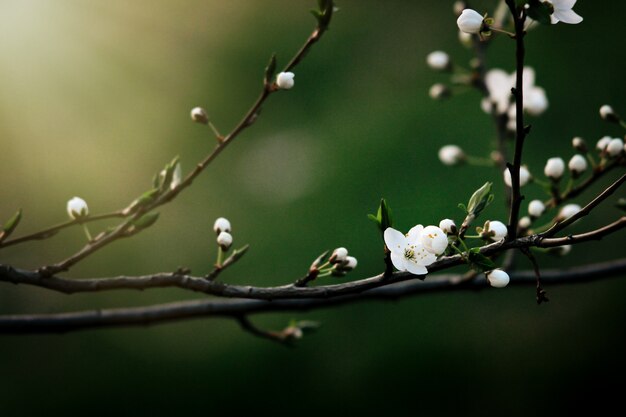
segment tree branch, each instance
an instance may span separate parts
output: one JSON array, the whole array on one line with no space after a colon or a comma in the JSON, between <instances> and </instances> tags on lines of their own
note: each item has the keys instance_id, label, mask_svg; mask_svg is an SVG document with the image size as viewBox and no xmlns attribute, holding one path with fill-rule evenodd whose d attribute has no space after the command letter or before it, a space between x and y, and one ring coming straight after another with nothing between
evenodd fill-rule
<instances>
[{"instance_id":1,"label":"tree branch","mask_svg":"<svg viewBox=\"0 0 626 417\"><path fill-rule=\"evenodd\" d=\"M396 283L357 294L346 295L341 297L280 300L271 301L234 299L228 300L206 299L163 304L146 307L96 310L57 314L11 315L0 316L0 334L47 333L63 333L85 329L130 326L143 326L193 318L212 317L229 317L236 318L246 315L273 312L296 311L306 311L362 301L377 300L396 300L404 297L441 292L464 291L474 291L488 288L487 281L479 278L468 282L460 282L461 275L447 275L431 276L427 281L414 280ZM615 277L626 272L626 258L615 261L594 264L567 269L543 270L542 277L544 284L572 284L602 280ZM509 285L536 285L535 273L531 271L510 272L511 281Z\"/></svg>"}]
</instances>

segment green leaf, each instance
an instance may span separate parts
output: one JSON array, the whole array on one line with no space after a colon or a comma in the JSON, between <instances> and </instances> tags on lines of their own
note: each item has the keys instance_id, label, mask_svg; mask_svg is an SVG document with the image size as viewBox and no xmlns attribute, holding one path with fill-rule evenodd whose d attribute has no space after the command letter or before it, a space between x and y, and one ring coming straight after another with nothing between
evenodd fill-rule
<instances>
[{"instance_id":1,"label":"green leaf","mask_svg":"<svg viewBox=\"0 0 626 417\"><path fill-rule=\"evenodd\" d=\"M272 81L273 80L276 69L276 55L277 54L273 53L265 69L264 76L264 83L265 85L269 85Z\"/></svg>"},{"instance_id":2,"label":"green leaf","mask_svg":"<svg viewBox=\"0 0 626 417\"><path fill-rule=\"evenodd\" d=\"M159 188L162 190L167 188L170 186L176 166L179 161L179 156L176 156L170 163L166 164L162 172L159 176L160 181Z\"/></svg>"},{"instance_id":3,"label":"green leaf","mask_svg":"<svg viewBox=\"0 0 626 417\"><path fill-rule=\"evenodd\" d=\"M473 193L468 203L467 208L467 213L477 217L484 208L493 201L493 196L491 193L492 182L487 182Z\"/></svg>"},{"instance_id":4,"label":"green leaf","mask_svg":"<svg viewBox=\"0 0 626 417\"><path fill-rule=\"evenodd\" d=\"M322 32L328 28L333 12L334 7L333 0L318 0L318 4L319 10L311 10L312 15L315 17L318 23L318 27Z\"/></svg>"},{"instance_id":5,"label":"green leaf","mask_svg":"<svg viewBox=\"0 0 626 417\"><path fill-rule=\"evenodd\" d=\"M379 211L381 223L381 231L385 232L383 231L388 228L393 226L392 212L385 199L383 197L380 204Z\"/></svg>"},{"instance_id":6,"label":"green leaf","mask_svg":"<svg viewBox=\"0 0 626 417\"><path fill-rule=\"evenodd\" d=\"M22 209L20 208L2 227L2 231L0 234L0 242L10 236L20 223L22 216Z\"/></svg>"},{"instance_id":7,"label":"green leaf","mask_svg":"<svg viewBox=\"0 0 626 417\"><path fill-rule=\"evenodd\" d=\"M135 228L140 230L143 229L147 228L153 225L157 220L159 216L159 213L155 212L151 212L153 213L148 213L142 216L138 219L136 220L132 223Z\"/></svg>"},{"instance_id":8,"label":"green leaf","mask_svg":"<svg viewBox=\"0 0 626 417\"><path fill-rule=\"evenodd\" d=\"M241 248L237 249L234 250L230 257L232 260L234 262L238 261L248 250L249 249L249 245L246 245Z\"/></svg>"},{"instance_id":9,"label":"green leaf","mask_svg":"<svg viewBox=\"0 0 626 417\"><path fill-rule=\"evenodd\" d=\"M479 271L483 271L483 272L492 270L496 268L495 263L490 259L484 255L479 252L479 248L471 248L468 253L468 259L472 268Z\"/></svg>"},{"instance_id":10,"label":"green leaf","mask_svg":"<svg viewBox=\"0 0 626 417\"><path fill-rule=\"evenodd\" d=\"M551 24L551 20L550 17L553 11L553 6L538 0L529 0L529 6L527 10L527 15L534 20L535 20L542 24Z\"/></svg>"}]
</instances>

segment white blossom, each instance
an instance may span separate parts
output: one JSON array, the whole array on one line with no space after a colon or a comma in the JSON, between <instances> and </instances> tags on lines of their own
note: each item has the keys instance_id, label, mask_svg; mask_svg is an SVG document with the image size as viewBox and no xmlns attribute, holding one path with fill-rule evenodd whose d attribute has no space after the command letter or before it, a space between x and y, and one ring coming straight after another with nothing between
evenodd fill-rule
<instances>
[{"instance_id":1,"label":"white blossom","mask_svg":"<svg viewBox=\"0 0 626 417\"><path fill-rule=\"evenodd\" d=\"M531 86L528 91L525 95L524 100L524 108L530 115L534 116L538 116L545 112L548 107L548 102L546 93L544 89L540 87Z\"/></svg>"},{"instance_id":2,"label":"white blossom","mask_svg":"<svg viewBox=\"0 0 626 417\"><path fill-rule=\"evenodd\" d=\"M609 105L602 105L599 110L600 117L605 120L609 120L610 118L615 117L615 114L613 108Z\"/></svg>"},{"instance_id":3,"label":"white blossom","mask_svg":"<svg viewBox=\"0 0 626 417\"><path fill-rule=\"evenodd\" d=\"M624 143L621 138L614 138L609 141L609 142L606 148L606 152L612 157L618 156L623 151Z\"/></svg>"},{"instance_id":4,"label":"white blossom","mask_svg":"<svg viewBox=\"0 0 626 417\"><path fill-rule=\"evenodd\" d=\"M356 258L352 256L347 256L345 260L346 264L342 267L346 270L352 270L357 267L358 262Z\"/></svg>"},{"instance_id":5,"label":"white blossom","mask_svg":"<svg viewBox=\"0 0 626 417\"><path fill-rule=\"evenodd\" d=\"M609 136L605 136L598 140L598 141L596 145L596 150L597 148L600 152L604 152L606 149L606 148L611 141L613 139Z\"/></svg>"},{"instance_id":6,"label":"white blossom","mask_svg":"<svg viewBox=\"0 0 626 417\"><path fill-rule=\"evenodd\" d=\"M506 237L508 232L507 227L505 224L499 221L487 221L484 226L484 230L488 228L489 232L489 238L494 241L498 241L503 239Z\"/></svg>"},{"instance_id":7,"label":"white blossom","mask_svg":"<svg viewBox=\"0 0 626 417\"><path fill-rule=\"evenodd\" d=\"M557 180L561 178L565 169L565 164L562 158L558 157L554 157L548 159L546 164L544 168L544 174L548 177L552 179Z\"/></svg>"},{"instance_id":8,"label":"white blossom","mask_svg":"<svg viewBox=\"0 0 626 417\"><path fill-rule=\"evenodd\" d=\"M510 277L504 270L500 269L494 269L494 270L484 273L491 286L497 288L502 288L507 286L510 281Z\"/></svg>"},{"instance_id":9,"label":"white blossom","mask_svg":"<svg viewBox=\"0 0 626 417\"><path fill-rule=\"evenodd\" d=\"M74 197L67 202L67 210L69 217L73 219L77 219L86 217L89 213L87 203L82 198L78 197Z\"/></svg>"},{"instance_id":10,"label":"white blossom","mask_svg":"<svg viewBox=\"0 0 626 417\"><path fill-rule=\"evenodd\" d=\"M561 22L569 24L577 24L582 22L583 18L573 11L572 9L576 2L576 0L550 0L549 3L553 6L553 11L551 15L551 23L554 24Z\"/></svg>"},{"instance_id":11,"label":"white blossom","mask_svg":"<svg viewBox=\"0 0 626 417\"><path fill-rule=\"evenodd\" d=\"M343 247L339 247L334 250L329 260L332 263L340 263L345 262L348 256L348 251L347 249Z\"/></svg>"},{"instance_id":12,"label":"white blossom","mask_svg":"<svg viewBox=\"0 0 626 417\"><path fill-rule=\"evenodd\" d=\"M213 229L218 235L222 232L231 232L231 225L228 219L222 217L217 218L214 223Z\"/></svg>"},{"instance_id":13,"label":"white blossom","mask_svg":"<svg viewBox=\"0 0 626 417\"><path fill-rule=\"evenodd\" d=\"M276 85L281 89L291 89L294 85L294 78L295 74L291 72L281 72L277 75L276 80Z\"/></svg>"},{"instance_id":14,"label":"white blossom","mask_svg":"<svg viewBox=\"0 0 626 417\"><path fill-rule=\"evenodd\" d=\"M450 67L450 59L448 54L442 51L433 51L426 56L427 63L429 67L435 70L444 70Z\"/></svg>"},{"instance_id":15,"label":"white blossom","mask_svg":"<svg viewBox=\"0 0 626 417\"><path fill-rule=\"evenodd\" d=\"M483 22L484 18L476 11L472 9L464 9L459 17L458 16L457 22L458 28L462 31L466 33L474 34L478 34L481 30L483 26Z\"/></svg>"},{"instance_id":16,"label":"white blossom","mask_svg":"<svg viewBox=\"0 0 626 417\"><path fill-rule=\"evenodd\" d=\"M195 122L203 124L207 124L209 122L209 118L207 113L203 108L199 107L196 107L191 110L190 115L191 115L191 119Z\"/></svg>"},{"instance_id":17,"label":"white blossom","mask_svg":"<svg viewBox=\"0 0 626 417\"><path fill-rule=\"evenodd\" d=\"M562 220L569 218L573 216L578 213L581 209L580 205L574 204L569 204L562 207L559 213L558 218Z\"/></svg>"},{"instance_id":18,"label":"white blossom","mask_svg":"<svg viewBox=\"0 0 626 417\"><path fill-rule=\"evenodd\" d=\"M422 225L417 225L410 230L406 235L392 228L387 228L384 232L384 240L387 247L391 253L391 259L394 267L400 271L407 271L416 275L423 275L428 273L427 266L436 261L436 255L426 250L421 242L421 234L424 229Z\"/></svg>"},{"instance_id":19,"label":"white blossom","mask_svg":"<svg viewBox=\"0 0 626 417\"><path fill-rule=\"evenodd\" d=\"M492 107L498 115L508 113L510 119L515 119L515 105L512 101L511 89L516 86L516 72L509 74L501 69L496 68L487 72L485 76L485 83L489 93L489 97L484 98L481 104L482 109L487 113L492 113ZM537 116L543 113L548 107L548 101L546 93L544 89L535 85L535 72L533 68L529 67L524 67L523 72L523 81L524 109L529 115ZM508 120L512 123L507 127L511 130L515 130L515 121Z\"/></svg>"},{"instance_id":20,"label":"white blossom","mask_svg":"<svg viewBox=\"0 0 626 417\"><path fill-rule=\"evenodd\" d=\"M429 90L429 95L432 99L437 100L441 100L446 98L450 96L450 89L446 86L445 85L440 83L436 83L431 86Z\"/></svg>"},{"instance_id":21,"label":"white blossom","mask_svg":"<svg viewBox=\"0 0 626 417\"><path fill-rule=\"evenodd\" d=\"M587 151L587 147L586 143L583 138L579 137L574 137L572 140L572 144L573 148L580 152L586 153Z\"/></svg>"},{"instance_id":22,"label":"white blossom","mask_svg":"<svg viewBox=\"0 0 626 417\"><path fill-rule=\"evenodd\" d=\"M439 228L443 230L446 234L455 234L457 230L455 222L451 219L442 219L439 224Z\"/></svg>"},{"instance_id":23,"label":"white blossom","mask_svg":"<svg viewBox=\"0 0 626 417\"><path fill-rule=\"evenodd\" d=\"M448 239L446 233L439 227L430 225L424 228L421 233L421 242L424 247L427 251L436 255L440 255L444 252L448 245Z\"/></svg>"},{"instance_id":24,"label":"white blossom","mask_svg":"<svg viewBox=\"0 0 626 417\"><path fill-rule=\"evenodd\" d=\"M439 149L438 156L441 162L446 165L455 165L464 160L465 156L463 150L459 146L455 145L446 145Z\"/></svg>"},{"instance_id":25,"label":"white blossom","mask_svg":"<svg viewBox=\"0 0 626 417\"><path fill-rule=\"evenodd\" d=\"M520 187L525 185L530 181L531 177L530 173L526 167L521 165L520 170ZM504 181L507 186L512 187L512 182L511 175L509 169L505 169L503 173Z\"/></svg>"},{"instance_id":26,"label":"white blossom","mask_svg":"<svg viewBox=\"0 0 626 417\"><path fill-rule=\"evenodd\" d=\"M224 250L228 250L232 244L233 240L233 238L231 234L227 232L223 231L221 232L220 232L217 238L217 244Z\"/></svg>"},{"instance_id":27,"label":"white blossom","mask_svg":"<svg viewBox=\"0 0 626 417\"><path fill-rule=\"evenodd\" d=\"M519 227L522 229L529 229L532 224L532 220L530 217L526 216L520 218L518 222Z\"/></svg>"},{"instance_id":28,"label":"white blossom","mask_svg":"<svg viewBox=\"0 0 626 417\"><path fill-rule=\"evenodd\" d=\"M586 158L579 154L576 154L569 160L568 165L569 170L574 174L579 174L583 172L587 169L587 163Z\"/></svg>"},{"instance_id":29,"label":"white blossom","mask_svg":"<svg viewBox=\"0 0 626 417\"><path fill-rule=\"evenodd\" d=\"M545 207L544 203L540 200L536 199L537 200L533 200L529 203L528 210L529 215L536 218L541 216L544 212L545 211Z\"/></svg>"}]
</instances>

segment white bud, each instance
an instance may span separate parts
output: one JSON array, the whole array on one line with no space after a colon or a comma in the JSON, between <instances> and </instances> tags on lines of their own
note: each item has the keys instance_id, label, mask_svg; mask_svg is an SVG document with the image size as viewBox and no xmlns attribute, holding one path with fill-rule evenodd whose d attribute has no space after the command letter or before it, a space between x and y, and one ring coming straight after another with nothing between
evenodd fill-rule
<instances>
[{"instance_id":1,"label":"white bud","mask_svg":"<svg viewBox=\"0 0 626 417\"><path fill-rule=\"evenodd\" d=\"M463 150L459 146L455 145L446 145L439 149L438 156L441 162L446 165L455 165L464 160L465 156Z\"/></svg>"},{"instance_id":2,"label":"white bud","mask_svg":"<svg viewBox=\"0 0 626 417\"><path fill-rule=\"evenodd\" d=\"M580 137L574 137L572 141L572 146L577 150L580 152L585 153L588 151L585 141Z\"/></svg>"},{"instance_id":3,"label":"white bud","mask_svg":"<svg viewBox=\"0 0 626 417\"><path fill-rule=\"evenodd\" d=\"M499 221L487 221L484 226L484 230L488 228L489 232L489 238L494 241L498 241L504 239L507 235L508 230L505 224Z\"/></svg>"},{"instance_id":4,"label":"white bud","mask_svg":"<svg viewBox=\"0 0 626 417\"><path fill-rule=\"evenodd\" d=\"M507 286L510 281L510 277L504 270L498 269L494 269L494 270L484 273L491 286L497 288L502 288Z\"/></svg>"},{"instance_id":5,"label":"white bud","mask_svg":"<svg viewBox=\"0 0 626 417\"><path fill-rule=\"evenodd\" d=\"M519 227L522 229L529 229L532 224L532 221L530 217L526 216L520 218L518 222Z\"/></svg>"},{"instance_id":6,"label":"white bud","mask_svg":"<svg viewBox=\"0 0 626 417\"><path fill-rule=\"evenodd\" d=\"M191 118L194 122L204 124L208 124L209 120L208 114L206 112L203 108L199 107L196 107L191 110Z\"/></svg>"},{"instance_id":7,"label":"white bud","mask_svg":"<svg viewBox=\"0 0 626 417\"><path fill-rule=\"evenodd\" d=\"M69 217L73 219L77 219L86 217L89 213L87 203L82 198L74 197L67 202L67 210Z\"/></svg>"},{"instance_id":8,"label":"white bud","mask_svg":"<svg viewBox=\"0 0 626 417\"><path fill-rule=\"evenodd\" d=\"M230 233L231 231L231 226L230 221L223 217L219 217L221 218L216 219L214 223L213 229L218 236L221 232L226 232Z\"/></svg>"},{"instance_id":9,"label":"white bud","mask_svg":"<svg viewBox=\"0 0 626 417\"><path fill-rule=\"evenodd\" d=\"M621 138L613 138L608 144L606 148L606 152L612 157L618 156L623 151L624 143Z\"/></svg>"},{"instance_id":10,"label":"white bud","mask_svg":"<svg viewBox=\"0 0 626 417\"><path fill-rule=\"evenodd\" d=\"M333 252L329 260L332 263L341 263L345 261L346 261L348 254L348 250L343 247L339 247L341 248L336 248Z\"/></svg>"},{"instance_id":11,"label":"white bud","mask_svg":"<svg viewBox=\"0 0 626 417\"><path fill-rule=\"evenodd\" d=\"M545 206L543 202L542 201L537 199L538 200L533 200L529 203L528 210L529 215L535 218L539 217L543 214L545 210Z\"/></svg>"},{"instance_id":12,"label":"white bud","mask_svg":"<svg viewBox=\"0 0 626 417\"><path fill-rule=\"evenodd\" d=\"M568 167L571 172L576 175L577 175L583 172L587 169L587 162L585 158L581 155L577 154L572 157L568 163Z\"/></svg>"},{"instance_id":13,"label":"white bud","mask_svg":"<svg viewBox=\"0 0 626 417\"><path fill-rule=\"evenodd\" d=\"M223 231L221 232L220 232L217 238L217 244L225 251L229 249L232 244L233 240L233 238L231 234L227 232Z\"/></svg>"},{"instance_id":14,"label":"white bud","mask_svg":"<svg viewBox=\"0 0 626 417\"><path fill-rule=\"evenodd\" d=\"M446 234L456 234L457 230L457 228L455 222L451 219L443 219L445 220L441 220L439 224L439 228L443 230Z\"/></svg>"},{"instance_id":15,"label":"white bud","mask_svg":"<svg viewBox=\"0 0 626 417\"><path fill-rule=\"evenodd\" d=\"M281 89L291 89L294 85L294 73L290 72L281 72L277 75L276 80L276 82L277 86Z\"/></svg>"},{"instance_id":16,"label":"white bud","mask_svg":"<svg viewBox=\"0 0 626 417\"><path fill-rule=\"evenodd\" d=\"M472 9L464 9L459 17L458 16L457 22L458 28L462 31L466 33L474 34L478 34L481 30L483 26L483 16L479 14L479 13Z\"/></svg>"},{"instance_id":17,"label":"white bud","mask_svg":"<svg viewBox=\"0 0 626 417\"><path fill-rule=\"evenodd\" d=\"M355 257L351 256L347 256L345 260L346 262L344 266L343 264L343 269L349 271L355 269L358 263L357 259Z\"/></svg>"},{"instance_id":18,"label":"white bud","mask_svg":"<svg viewBox=\"0 0 626 417\"><path fill-rule=\"evenodd\" d=\"M439 255L443 253L447 247L448 243L448 239L446 234L443 230L436 226L431 225L424 228L421 233L421 242L424 247L427 251L436 255Z\"/></svg>"},{"instance_id":19,"label":"white bud","mask_svg":"<svg viewBox=\"0 0 626 417\"><path fill-rule=\"evenodd\" d=\"M521 165L520 170L520 187L524 186L525 185L530 181L531 177L530 173L526 167ZM512 182L511 175L509 169L505 169L503 173L504 179L505 184L510 187L512 187Z\"/></svg>"},{"instance_id":20,"label":"white bud","mask_svg":"<svg viewBox=\"0 0 626 417\"><path fill-rule=\"evenodd\" d=\"M563 220L571 217L578 213L581 209L580 205L574 204L569 204L564 206L563 206L560 211L558 217L561 220Z\"/></svg>"},{"instance_id":21,"label":"white bud","mask_svg":"<svg viewBox=\"0 0 626 417\"><path fill-rule=\"evenodd\" d=\"M449 88L443 84L439 83L436 83L431 86L429 90L429 95L432 99L437 100L442 100L449 97L451 94L451 92Z\"/></svg>"},{"instance_id":22,"label":"white bud","mask_svg":"<svg viewBox=\"0 0 626 417\"><path fill-rule=\"evenodd\" d=\"M428 65L431 69L438 70L447 70L450 66L450 59L448 54L442 51L433 51L427 55L426 61Z\"/></svg>"},{"instance_id":23,"label":"white bud","mask_svg":"<svg viewBox=\"0 0 626 417\"><path fill-rule=\"evenodd\" d=\"M544 174L548 177L554 180L560 179L565 169L565 164L562 158L558 157L554 157L548 159L546 164L544 168Z\"/></svg>"},{"instance_id":24,"label":"white bud","mask_svg":"<svg viewBox=\"0 0 626 417\"><path fill-rule=\"evenodd\" d=\"M600 106L599 113L601 118L608 121L615 121L616 117L616 115L613 109L610 105L605 105Z\"/></svg>"},{"instance_id":25,"label":"white bud","mask_svg":"<svg viewBox=\"0 0 626 417\"><path fill-rule=\"evenodd\" d=\"M598 140L598 141L595 148L601 152L605 151L606 148L611 141L613 139L609 136L605 136Z\"/></svg>"}]
</instances>

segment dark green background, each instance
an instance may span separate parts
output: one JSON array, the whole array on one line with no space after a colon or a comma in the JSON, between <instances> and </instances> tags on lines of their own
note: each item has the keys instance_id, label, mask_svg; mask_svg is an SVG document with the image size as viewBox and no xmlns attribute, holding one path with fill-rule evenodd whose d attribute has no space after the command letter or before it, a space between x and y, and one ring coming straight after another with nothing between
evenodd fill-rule
<instances>
[{"instance_id":1,"label":"dark green background","mask_svg":"<svg viewBox=\"0 0 626 417\"><path fill-rule=\"evenodd\" d=\"M497 415L568 414L584 401L602 404L619 399L594 397L588 391L622 375L626 369L624 330L626 282L620 279L575 286L549 286L550 303L536 307L533 287L417 297L393 303L372 302L306 313L256 316L252 319L262 327L281 329L291 318L321 320L323 328L291 350L248 335L229 320L205 319L141 328L85 331L64 336L0 336L0 416L83 415L90 413L173 415L261 413L308 415L351 413L366 415ZM297 69L294 90L272 96L256 125L239 137L175 203L163 208L159 222L147 232L97 253L67 274L79 278L171 271L183 264L199 276L210 269L215 257L213 219L226 215L233 224L235 245L252 245L242 262L221 277L230 284L273 285L295 281L321 251L344 245L360 260L354 279L381 272L381 241L365 214L374 211L381 196L388 198L400 229L463 216L455 206L488 179L496 182L497 203L503 197L500 173L489 168L441 166L435 154L442 145L455 142L476 155L488 155L494 128L479 107L479 94L469 90L444 103L429 100L428 87L447 78L426 68L425 55L436 48L448 51L464 67L472 54L459 44L450 1L341 1L330 31ZM149 187L152 174L178 153L186 172L214 146L208 130L189 121L190 107L203 105L219 128L228 132L257 96L263 68L273 51L283 65L309 34L314 22L308 12L314 1L159 1L7 0L0 3L0 216L5 220L20 206L25 214L20 235L65 220L65 202L76 194L87 200L93 214L118 209ZM525 162L539 176L548 156L571 157L570 138L583 135L591 144L604 135L624 135L621 130L598 119L597 109L607 102L625 114L623 19L626 2L581 0L574 9L585 18L583 24L539 27L527 36L528 63L537 70L537 84L547 89L550 109L532 121ZM0 285L0 314L58 312L157 303L202 297L175 289L66 296L35 288ZM69 256L85 242L81 229L71 229L48 241L8 248L0 253L0 261L29 269ZM561 267L623 256L623 234L575 248L569 258L538 257L542 267ZM499 36L490 49L490 64L513 70L513 41ZM608 205L575 227L587 231L619 215ZM505 208L495 203L486 216L505 220ZM493 10L494 2L476 2L478 11ZM536 187L523 190L529 198L541 196ZM594 195L590 192L576 202L585 203ZM530 267L520 258L518 267Z\"/></svg>"}]
</instances>

